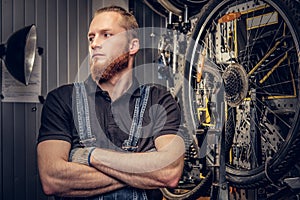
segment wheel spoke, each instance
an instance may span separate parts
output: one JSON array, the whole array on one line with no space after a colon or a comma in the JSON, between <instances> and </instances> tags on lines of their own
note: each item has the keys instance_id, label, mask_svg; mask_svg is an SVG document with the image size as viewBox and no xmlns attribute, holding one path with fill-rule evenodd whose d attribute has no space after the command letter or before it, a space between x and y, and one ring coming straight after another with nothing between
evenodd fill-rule
<instances>
[{"instance_id":1,"label":"wheel spoke","mask_svg":"<svg viewBox=\"0 0 300 200\"><path fill-rule=\"evenodd\" d=\"M208 65L218 70L223 79L225 91L225 102L227 106L226 126L225 131L231 141L226 141L226 151L229 155L227 160L229 177L233 177L231 181L239 180L238 185L246 186L252 180L251 176L258 173L263 180L266 158L275 157L282 152L286 153L289 148L285 145L291 137L296 137L298 131L294 129L300 112L296 109L299 104L299 55L297 47L300 43L294 35L299 35L299 30L292 27L293 21L289 20L284 10L277 3L270 0L258 1L226 0L213 5L209 13L199 21L199 28L194 31L195 44L200 45L195 52L191 47L192 57L191 66L197 66L205 55L205 62L204 69ZM189 78L192 88L188 91L198 93L203 90L202 95L210 95L203 86L210 72L204 70L200 83L194 82L198 72L193 71L193 67L187 67L191 76ZM190 101L189 107L196 112L194 116L200 116L209 111L196 101ZM204 124L202 119L194 118L195 124L207 126L213 128L213 124ZM203 98L200 94L196 97ZM288 148L283 150L280 148Z\"/></svg>"}]
</instances>

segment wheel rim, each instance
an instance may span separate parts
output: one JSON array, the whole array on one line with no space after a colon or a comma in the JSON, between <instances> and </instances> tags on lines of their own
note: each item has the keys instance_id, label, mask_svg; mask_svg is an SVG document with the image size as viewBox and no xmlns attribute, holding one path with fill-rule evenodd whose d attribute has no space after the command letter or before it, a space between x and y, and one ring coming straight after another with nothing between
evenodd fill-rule
<instances>
[{"instance_id":1,"label":"wheel rim","mask_svg":"<svg viewBox=\"0 0 300 200\"><path fill-rule=\"evenodd\" d=\"M189 62L186 67L185 76L189 82L184 94L190 102L183 103L193 122L192 127L196 127L204 121L199 118L199 106L196 102L197 95L194 89L200 85L196 79L199 63L205 51L205 64L218 69L224 80L227 109L234 109L234 135L230 152L232 158L227 164L227 177L235 186L247 187L247 184L266 178L265 167L269 165L273 165L282 160L296 136L299 123L299 93L299 69L298 56L299 48L298 31L293 25L291 19L278 4L271 1L259 1L259 5L254 5L254 1L232 1L228 0L212 4L214 8L199 22L194 33L194 40L188 50L187 58ZM229 24L232 24L232 42L220 30L230 32ZM242 30L234 27L248 26L247 31L243 33ZM240 84L241 88L234 92L235 84ZM231 86L226 83L232 81L234 76L236 79ZM243 41L239 36L245 36ZM244 71L248 79L240 77L245 77ZM230 69L234 64L235 68ZM213 40L210 38L218 38Z\"/></svg>"}]
</instances>

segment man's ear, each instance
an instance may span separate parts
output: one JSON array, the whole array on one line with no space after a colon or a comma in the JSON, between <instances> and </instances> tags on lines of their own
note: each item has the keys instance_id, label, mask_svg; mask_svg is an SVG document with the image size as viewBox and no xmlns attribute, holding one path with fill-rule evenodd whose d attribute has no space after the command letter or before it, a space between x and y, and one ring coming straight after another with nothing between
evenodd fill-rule
<instances>
[{"instance_id":1,"label":"man's ear","mask_svg":"<svg viewBox=\"0 0 300 200\"><path fill-rule=\"evenodd\" d=\"M129 45L129 55L133 55L137 53L139 49L139 40L137 38L133 38L135 39L132 39Z\"/></svg>"}]
</instances>

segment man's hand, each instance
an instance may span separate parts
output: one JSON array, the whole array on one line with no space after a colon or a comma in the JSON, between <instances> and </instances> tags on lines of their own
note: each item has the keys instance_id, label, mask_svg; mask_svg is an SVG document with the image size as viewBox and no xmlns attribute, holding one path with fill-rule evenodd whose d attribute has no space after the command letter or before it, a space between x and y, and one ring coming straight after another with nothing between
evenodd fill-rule
<instances>
[{"instance_id":1,"label":"man's hand","mask_svg":"<svg viewBox=\"0 0 300 200\"><path fill-rule=\"evenodd\" d=\"M69 161L84 164L90 166L90 158L91 154L95 149L95 147L85 147L83 148L75 148L71 150L69 157Z\"/></svg>"},{"instance_id":2,"label":"man's hand","mask_svg":"<svg viewBox=\"0 0 300 200\"><path fill-rule=\"evenodd\" d=\"M93 148L79 148L73 151L71 158L69 153L72 145L68 142L60 140L47 140L38 144L37 149L39 173L45 194L50 195L74 197L86 197L98 195L117 190L126 186L124 183L116 179L106 175L94 168L89 166L76 163L85 158L85 163L88 163L88 156ZM69 162L67 161L73 158L73 162Z\"/></svg>"}]
</instances>

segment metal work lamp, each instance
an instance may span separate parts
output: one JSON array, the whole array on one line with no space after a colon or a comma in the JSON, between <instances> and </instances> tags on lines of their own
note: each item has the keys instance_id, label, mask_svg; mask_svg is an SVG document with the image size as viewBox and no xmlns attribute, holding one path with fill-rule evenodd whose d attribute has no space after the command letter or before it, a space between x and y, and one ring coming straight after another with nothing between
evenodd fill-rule
<instances>
[{"instance_id":1,"label":"metal work lamp","mask_svg":"<svg viewBox=\"0 0 300 200\"><path fill-rule=\"evenodd\" d=\"M36 43L37 39L36 30L36 25L31 25L23 28L17 31L10 36L6 44L0 44L0 56L4 61L7 69L12 76L23 84L28 85L31 73L33 68L36 50Z\"/></svg>"}]
</instances>

